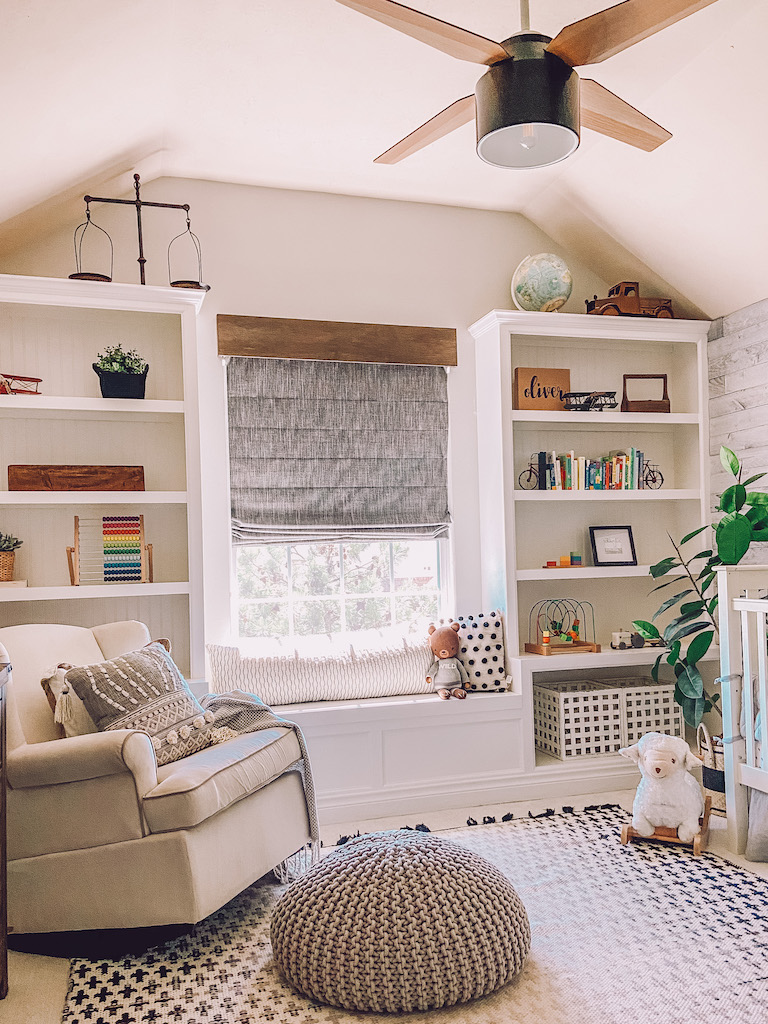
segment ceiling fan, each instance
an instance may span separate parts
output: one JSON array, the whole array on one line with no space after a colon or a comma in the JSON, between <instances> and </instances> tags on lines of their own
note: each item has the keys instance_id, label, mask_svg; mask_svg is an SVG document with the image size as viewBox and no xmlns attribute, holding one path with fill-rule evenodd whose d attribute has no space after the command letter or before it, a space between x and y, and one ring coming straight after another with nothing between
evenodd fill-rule
<instances>
[{"instance_id":1,"label":"ceiling fan","mask_svg":"<svg viewBox=\"0 0 768 1024\"><path fill-rule=\"evenodd\" d=\"M344 5L457 58L489 66L478 82L474 94L460 98L380 155L374 163L394 164L475 118L477 130L477 153L485 162L502 167L543 167L567 158L579 145L581 127L585 127L650 152L671 138L671 133L592 79L580 79L573 68L600 62L707 6L716 0L627 0L564 27L554 38L530 31L529 0L520 0L522 31L500 43L390 0L337 0Z\"/></svg>"}]
</instances>

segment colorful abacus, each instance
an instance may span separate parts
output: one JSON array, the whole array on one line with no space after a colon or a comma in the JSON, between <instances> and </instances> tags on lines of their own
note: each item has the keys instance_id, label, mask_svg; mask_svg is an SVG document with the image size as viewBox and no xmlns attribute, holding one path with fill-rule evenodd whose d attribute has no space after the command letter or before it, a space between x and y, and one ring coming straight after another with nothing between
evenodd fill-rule
<instances>
[{"instance_id":1,"label":"colorful abacus","mask_svg":"<svg viewBox=\"0 0 768 1024\"><path fill-rule=\"evenodd\" d=\"M143 515L123 515L94 518L74 517L75 529L74 547L67 549L71 583L77 585L152 581L152 545L145 545Z\"/></svg>"}]
</instances>

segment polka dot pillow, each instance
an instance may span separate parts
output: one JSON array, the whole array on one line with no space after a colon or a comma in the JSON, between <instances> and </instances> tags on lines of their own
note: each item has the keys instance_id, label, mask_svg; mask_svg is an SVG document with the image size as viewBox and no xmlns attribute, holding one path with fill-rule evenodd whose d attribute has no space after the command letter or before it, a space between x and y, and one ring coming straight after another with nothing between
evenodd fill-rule
<instances>
[{"instance_id":1,"label":"polka dot pillow","mask_svg":"<svg viewBox=\"0 0 768 1024\"><path fill-rule=\"evenodd\" d=\"M460 642L459 657L467 670L472 690L489 692L506 690L507 686L503 621L500 614L494 611L484 615L459 616L456 620L460 624L459 634Z\"/></svg>"}]
</instances>

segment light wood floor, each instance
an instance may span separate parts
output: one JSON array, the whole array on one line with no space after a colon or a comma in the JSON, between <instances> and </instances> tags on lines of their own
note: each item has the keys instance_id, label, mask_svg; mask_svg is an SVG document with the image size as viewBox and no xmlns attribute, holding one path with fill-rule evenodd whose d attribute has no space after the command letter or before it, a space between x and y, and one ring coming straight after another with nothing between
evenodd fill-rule
<instances>
[{"instance_id":1,"label":"light wood floor","mask_svg":"<svg viewBox=\"0 0 768 1024\"><path fill-rule=\"evenodd\" d=\"M0 1024L61 1024L61 1015L67 988L69 960L10 952L10 985L8 998L0 1003ZM483 816L494 816L500 821L502 815L510 811L517 817L526 817L529 810L535 815L546 809L547 801L480 807L469 807L465 810L436 811L415 816L403 815L399 817L349 822L320 829L326 849L335 844L340 836L426 823L432 831L447 830L464 826L469 816L481 823ZM723 838L724 820L712 816L709 850L745 867L768 879L768 864L755 864L730 854L725 848ZM634 793L633 789L561 800L564 805L572 804L576 810L592 804L613 803L631 809Z\"/></svg>"}]
</instances>

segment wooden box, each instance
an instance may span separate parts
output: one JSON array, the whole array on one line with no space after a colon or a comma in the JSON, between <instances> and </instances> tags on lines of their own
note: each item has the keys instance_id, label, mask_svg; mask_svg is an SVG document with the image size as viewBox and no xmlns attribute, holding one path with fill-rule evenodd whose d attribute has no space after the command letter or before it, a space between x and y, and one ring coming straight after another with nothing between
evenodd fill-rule
<instances>
[{"instance_id":1,"label":"wooden box","mask_svg":"<svg viewBox=\"0 0 768 1024\"><path fill-rule=\"evenodd\" d=\"M570 369L516 367L514 371L513 394L513 405L516 410L544 410L561 411L565 409L564 395L570 392Z\"/></svg>"},{"instance_id":2,"label":"wooden box","mask_svg":"<svg viewBox=\"0 0 768 1024\"><path fill-rule=\"evenodd\" d=\"M8 465L8 491L145 491L144 466L41 465Z\"/></svg>"}]
</instances>

